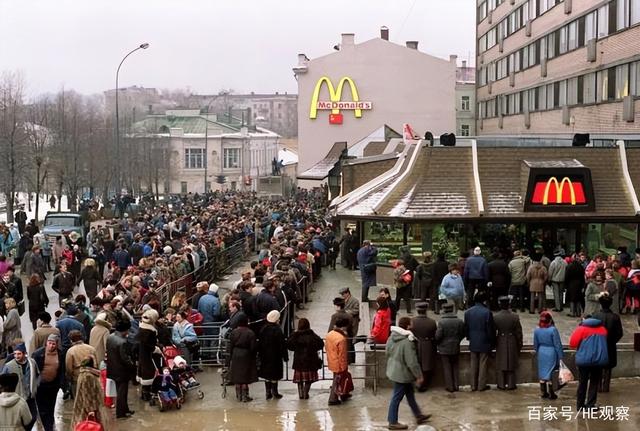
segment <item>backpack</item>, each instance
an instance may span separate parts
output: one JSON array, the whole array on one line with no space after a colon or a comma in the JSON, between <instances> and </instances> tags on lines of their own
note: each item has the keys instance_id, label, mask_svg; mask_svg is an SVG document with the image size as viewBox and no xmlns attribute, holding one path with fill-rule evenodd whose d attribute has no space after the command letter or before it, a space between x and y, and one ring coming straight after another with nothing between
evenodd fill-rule
<instances>
[{"instance_id":1,"label":"backpack","mask_svg":"<svg viewBox=\"0 0 640 431\"><path fill-rule=\"evenodd\" d=\"M575 362L577 366L606 366L609 362L607 345L606 340L606 336L598 335L591 335L582 341L575 355Z\"/></svg>"}]
</instances>

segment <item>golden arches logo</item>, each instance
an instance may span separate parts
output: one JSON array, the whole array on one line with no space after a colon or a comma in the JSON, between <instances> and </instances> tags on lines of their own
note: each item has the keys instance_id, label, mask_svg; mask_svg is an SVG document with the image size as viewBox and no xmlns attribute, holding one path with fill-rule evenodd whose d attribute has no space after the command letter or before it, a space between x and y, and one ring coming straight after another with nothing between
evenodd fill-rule
<instances>
[{"instance_id":1,"label":"golden arches logo","mask_svg":"<svg viewBox=\"0 0 640 431\"><path fill-rule=\"evenodd\" d=\"M339 114L341 109L353 109L355 118L362 118L362 109L372 109L372 102L360 102L356 85L350 77L342 77L335 88L332 82L328 77L323 76L317 82L312 95L309 118L316 119L318 109L325 110L331 110L333 114ZM319 96L321 89L324 84L326 84L329 94L330 101L327 102L319 101ZM345 84L348 84L351 92L352 101L341 102L342 94Z\"/></svg>"},{"instance_id":2,"label":"golden arches logo","mask_svg":"<svg viewBox=\"0 0 640 431\"><path fill-rule=\"evenodd\" d=\"M564 177L559 183L556 177L551 177L547 182L544 191L542 204L547 206L549 193L552 184L555 184L556 192L556 198L555 203L562 203L562 193L566 183L570 190L571 205L576 205L576 196L574 187L571 181L568 177Z\"/></svg>"}]
</instances>

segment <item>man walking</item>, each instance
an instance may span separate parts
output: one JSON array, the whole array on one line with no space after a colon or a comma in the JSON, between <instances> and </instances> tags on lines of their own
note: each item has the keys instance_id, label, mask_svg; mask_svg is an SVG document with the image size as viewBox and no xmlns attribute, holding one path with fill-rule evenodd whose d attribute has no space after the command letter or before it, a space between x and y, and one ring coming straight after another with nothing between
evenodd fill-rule
<instances>
[{"instance_id":1,"label":"man walking","mask_svg":"<svg viewBox=\"0 0 640 431\"><path fill-rule=\"evenodd\" d=\"M72 346L67 350L65 358L66 375L67 379L71 386L71 392L73 397L75 398L76 394L77 381L80 373L80 369L84 360L88 358L92 359L93 364L98 364L95 348L88 344L85 344L83 340L83 334L77 330L72 330L69 334L70 341L72 342Z\"/></svg>"},{"instance_id":2,"label":"man walking","mask_svg":"<svg viewBox=\"0 0 640 431\"><path fill-rule=\"evenodd\" d=\"M40 374L40 380L36 396L36 401L40 417L45 431L55 431L55 421L54 414L57 396L58 392L62 386L64 378L64 357L62 352L59 348L60 339L58 335L54 334L50 334L46 341L46 345L37 349L33 352L32 357L38 367Z\"/></svg>"},{"instance_id":3,"label":"man walking","mask_svg":"<svg viewBox=\"0 0 640 431\"><path fill-rule=\"evenodd\" d=\"M498 298L499 306L501 310L494 315L494 322L496 330L496 356L497 388L503 390L512 390L516 389L516 378L515 373L518 363L519 353L523 345L523 338L522 327L518 315L510 311L510 297L506 296Z\"/></svg>"},{"instance_id":4,"label":"man walking","mask_svg":"<svg viewBox=\"0 0 640 431\"><path fill-rule=\"evenodd\" d=\"M436 344L435 339L437 328L436 321L427 316L428 303L424 302L416 303L416 310L418 315L414 317L411 323L412 331L417 341L417 349L419 364L422 371L422 383L418 388L418 392L425 392L431 379L431 372L435 369L436 353Z\"/></svg>"},{"instance_id":5,"label":"man walking","mask_svg":"<svg viewBox=\"0 0 640 431\"><path fill-rule=\"evenodd\" d=\"M106 350L107 360L107 378L111 379L115 382L117 394L116 403L116 418L125 418L131 416L134 412L128 408L128 388L130 379L135 366L130 355L130 350L127 345L127 341L128 331L132 324L127 320L121 320L116 323L115 332L108 337Z\"/></svg>"},{"instance_id":6,"label":"man walking","mask_svg":"<svg viewBox=\"0 0 640 431\"><path fill-rule=\"evenodd\" d=\"M362 288L361 300L363 303L368 302L369 298L368 296L369 288L377 285L376 277L377 267L376 263L378 250L372 245L370 241L365 240L362 247L357 253L357 262L360 269Z\"/></svg>"},{"instance_id":7,"label":"man walking","mask_svg":"<svg viewBox=\"0 0 640 431\"><path fill-rule=\"evenodd\" d=\"M67 263L62 262L59 266L60 273L56 274L52 283L52 288L59 296L59 303L60 307L63 307L63 302L68 299L72 299L73 292L76 282L74 275L68 271Z\"/></svg>"},{"instance_id":8,"label":"man walking","mask_svg":"<svg viewBox=\"0 0 640 431\"><path fill-rule=\"evenodd\" d=\"M492 350L495 343L495 328L492 314L485 304L486 297L484 293L480 292L475 296L474 300L475 304L465 312L464 317L465 333L468 340L471 360L471 387L472 391L481 391L488 390L489 386L486 384L487 378L487 364L489 355Z\"/></svg>"},{"instance_id":9,"label":"man walking","mask_svg":"<svg viewBox=\"0 0 640 431\"><path fill-rule=\"evenodd\" d=\"M447 392L459 391L459 362L460 344L465 335L465 331L464 322L456 316L455 305L451 303L445 303L442 307L443 312L436 331L436 341L443 365L445 385Z\"/></svg>"},{"instance_id":10,"label":"man walking","mask_svg":"<svg viewBox=\"0 0 640 431\"><path fill-rule=\"evenodd\" d=\"M25 430L30 431L37 420L38 411L35 397L37 392L38 370L36 363L33 359L27 357L26 347L22 342L14 348L14 359L6 363L2 370L2 374L8 374L12 373L18 375L18 384L16 389L16 393L25 400L29 408L32 418L30 422L24 425Z\"/></svg>"},{"instance_id":11,"label":"man walking","mask_svg":"<svg viewBox=\"0 0 640 431\"><path fill-rule=\"evenodd\" d=\"M426 423L431 415L423 415L415 399L413 383L415 382L421 387L424 381L419 363L415 345L415 339L411 331L411 319L407 317L401 317L398 326L392 326L391 333L386 345L387 366L386 371L387 377L394 383L393 392L388 411L388 430L399 430L408 429L408 425L398 422L398 412L400 403L405 396L418 425Z\"/></svg>"},{"instance_id":12,"label":"man walking","mask_svg":"<svg viewBox=\"0 0 640 431\"><path fill-rule=\"evenodd\" d=\"M563 258L560 250L557 250L554 254L555 258L550 264L548 272L548 277L552 284L555 305L554 312L563 312L563 301L564 285L566 274L567 263Z\"/></svg>"}]
</instances>

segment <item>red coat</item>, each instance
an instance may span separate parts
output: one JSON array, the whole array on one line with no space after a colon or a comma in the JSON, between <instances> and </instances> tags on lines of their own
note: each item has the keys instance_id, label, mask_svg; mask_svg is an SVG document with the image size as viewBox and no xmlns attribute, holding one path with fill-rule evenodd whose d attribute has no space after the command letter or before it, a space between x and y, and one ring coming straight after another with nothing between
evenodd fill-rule
<instances>
[{"instance_id":1,"label":"red coat","mask_svg":"<svg viewBox=\"0 0 640 431\"><path fill-rule=\"evenodd\" d=\"M391 321L391 310L388 308L384 309L378 309L374 317L373 326L371 330L371 337L375 342L377 344L386 344L388 338L390 333Z\"/></svg>"}]
</instances>

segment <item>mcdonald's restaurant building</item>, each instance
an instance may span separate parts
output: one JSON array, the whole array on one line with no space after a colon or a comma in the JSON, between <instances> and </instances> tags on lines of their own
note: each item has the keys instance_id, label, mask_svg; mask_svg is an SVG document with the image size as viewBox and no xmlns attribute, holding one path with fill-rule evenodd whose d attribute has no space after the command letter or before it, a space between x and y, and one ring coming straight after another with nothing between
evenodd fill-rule
<instances>
[{"instance_id":1,"label":"mcdonald's restaurant building","mask_svg":"<svg viewBox=\"0 0 640 431\"><path fill-rule=\"evenodd\" d=\"M455 93L456 83L456 58L445 60L418 51L418 42L407 42L406 46L390 42L387 29L382 28L380 37L356 44L354 34L343 34L340 42L331 53L311 60L299 53L297 66L293 68L298 84L298 179L306 179L303 173L322 161L336 142L346 143L347 149L385 124L394 130L401 131L405 122L411 124L416 133L422 136L429 130L435 135L456 131Z\"/></svg>"},{"instance_id":2,"label":"mcdonald's restaurant building","mask_svg":"<svg viewBox=\"0 0 640 431\"><path fill-rule=\"evenodd\" d=\"M341 196L333 200L330 207L334 217L341 221L342 227L356 228L361 239L370 239L379 246L380 261L397 258L399 246L408 245L416 256L427 250L446 253L451 258L480 244L486 251L496 247L509 251L524 246L531 250L541 246L549 256L558 244L568 253L584 249L592 256L596 253L615 254L618 247L626 246L631 254L638 245L640 215L640 141L618 141L604 137L594 141L591 147L573 147L570 140L542 139L533 144L525 139L505 137L499 142L486 138L459 140L455 147L432 146L422 141L414 141L399 154L391 168L383 169L376 159L351 161L342 165L342 177L351 179L348 183L344 181ZM363 165L380 174L355 182Z\"/></svg>"}]
</instances>

